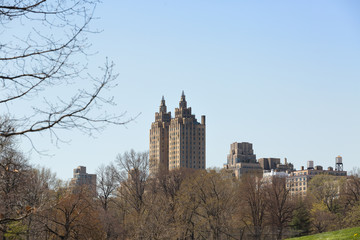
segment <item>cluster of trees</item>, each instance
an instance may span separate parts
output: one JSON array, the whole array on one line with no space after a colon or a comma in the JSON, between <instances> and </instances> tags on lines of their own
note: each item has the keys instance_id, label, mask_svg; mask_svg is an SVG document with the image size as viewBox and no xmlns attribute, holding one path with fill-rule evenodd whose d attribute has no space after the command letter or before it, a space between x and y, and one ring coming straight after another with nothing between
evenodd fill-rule
<instances>
[{"instance_id":1,"label":"cluster of trees","mask_svg":"<svg viewBox=\"0 0 360 240\"><path fill-rule=\"evenodd\" d=\"M89 134L102 128L107 124L124 124L123 115L109 115L101 109L104 104L113 105L112 99L103 95L105 89L111 89L117 75L113 73L113 64L106 62L99 77L88 75L86 61L88 45L87 33L91 32L89 26L98 0L0 0L0 25L4 27L0 33L0 81L2 86L0 104L0 238L6 239L280 239L292 235L302 235L360 225L360 176L356 173L345 179L328 176L319 176L312 178L306 199L291 195L283 178L262 179L259 175L248 175L237 181L229 172L210 170L193 171L181 169L168 172L160 172L150 179L148 175L148 154L131 151L118 156L114 163L98 168L97 197L93 196L86 187L73 190L65 183L59 180L47 169L32 166L19 150L14 137L21 136L31 140L31 134L48 131L57 139L56 129L77 129ZM73 86L85 80L87 84L79 86L78 90Z\"/></svg>"},{"instance_id":2,"label":"cluster of trees","mask_svg":"<svg viewBox=\"0 0 360 240\"><path fill-rule=\"evenodd\" d=\"M31 167L21 153L15 151L16 147L12 141L1 142L0 177L0 238L5 239L282 239L290 236L303 235L359 225L360 221L360 177L356 173L347 178L322 175L314 177L309 184L309 191L306 198L291 195L284 178L277 177L262 179L261 176L251 175L244 176L239 180L232 177L231 173L225 171L180 169L168 172L160 172L154 177L148 177L148 153L127 152L118 156L115 162L98 168L97 175L98 181L96 198L87 188L71 189L47 170Z\"/></svg>"}]
</instances>

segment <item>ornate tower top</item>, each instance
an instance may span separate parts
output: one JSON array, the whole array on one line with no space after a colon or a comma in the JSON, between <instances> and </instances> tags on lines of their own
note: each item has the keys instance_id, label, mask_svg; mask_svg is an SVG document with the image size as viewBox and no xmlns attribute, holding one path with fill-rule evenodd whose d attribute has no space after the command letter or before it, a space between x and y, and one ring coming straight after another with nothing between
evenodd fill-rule
<instances>
[{"instance_id":1,"label":"ornate tower top","mask_svg":"<svg viewBox=\"0 0 360 240\"><path fill-rule=\"evenodd\" d=\"M165 102L164 96L162 96L161 104L159 108L159 112L166 113L167 109Z\"/></svg>"},{"instance_id":2,"label":"ornate tower top","mask_svg":"<svg viewBox=\"0 0 360 240\"><path fill-rule=\"evenodd\" d=\"M185 97L184 91L182 91L181 99L179 103L179 108L183 108L183 109L187 108L187 103Z\"/></svg>"},{"instance_id":3,"label":"ornate tower top","mask_svg":"<svg viewBox=\"0 0 360 240\"><path fill-rule=\"evenodd\" d=\"M162 96L161 103L159 108L159 112L157 113L155 113L155 122L170 122L171 118L171 112L167 112L167 107L165 101L164 96Z\"/></svg>"},{"instance_id":4,"label":"ornate tower top","mask_svg":"<svg viewBox=\"0 0 360 240\"><path fill-rule=\"evenodd\" d=\"M179 104L179 108L176 108L175 111L175 118L190 118L194 119L195 122L196 120L195 115L192 115L191 112L191 107L189 107L188 109L187 104L186 98L184 92L183 90L182 93L181 98Z\"/></svg>"}]
</instances>

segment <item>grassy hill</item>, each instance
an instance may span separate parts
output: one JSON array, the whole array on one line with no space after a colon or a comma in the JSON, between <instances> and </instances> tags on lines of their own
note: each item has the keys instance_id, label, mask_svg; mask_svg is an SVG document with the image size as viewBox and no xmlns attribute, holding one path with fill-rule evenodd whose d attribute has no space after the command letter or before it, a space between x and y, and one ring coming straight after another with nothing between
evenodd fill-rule
<instances>
[{"instance_id":1,"label":"grassy hill","mask_svg":"<svg viewBox=\"0 0 360 240\"><path fill-rule=\"evenodd\" d=\"M351 240L360 240L360 227L357 227L353 228L349 228L341 230L331 232L327 232L319 234L301 237L295 238L291 238L291 240L322 240L320 239L327 240Z\"/></svg>"}]
</instances>

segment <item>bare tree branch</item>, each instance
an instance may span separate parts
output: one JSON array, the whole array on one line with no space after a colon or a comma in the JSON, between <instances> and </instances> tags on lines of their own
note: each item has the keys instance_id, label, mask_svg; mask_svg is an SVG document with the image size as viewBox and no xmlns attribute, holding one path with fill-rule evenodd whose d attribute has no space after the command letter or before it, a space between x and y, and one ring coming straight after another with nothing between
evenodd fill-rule
<instances>
[{"instance_id":1,"label":"bare tree branch","mask_svg":"<svg viewBox=\"0 0 360 240\"><path fill-rule=\"evenodd\" d=\"M104 67L100 68L102 77L95 77L86 72L88 64L80 58L87 58L90 45L87 39L87 34L91 32L89 25L94 18L94 11L99 0L17 0L13 1L5 0L0 0L0 22L5 28L0 34L0 82L1 86L0 97L0 115L7 117L0 119L0 137L23 136L29 137L33 133L48 131L57 138L56 129L77 129L90 135L95 131L101 131L107 124L122 125L134 120L132 118L124 119L126 113L116 114L108 114L102 107L116 105L111 97L104 97L105 90L109 90L116 86L114 82L118 75L113 73L114 64L106 60ZM77 91L72 87L80 81L86 81L87 86L80 86ZM13 29L14 25L27 31L26 35ZM20 112L13 109L14 104L21 104L22 108ZM13 127L8 128L6 122L2 122L5 118L13 123ZM55 96L49 93L57 90ZM89 86L93 86L93 90L89 90ZM35 104L27 104L33 100ZM7 38L1 38L2 34ZM69 93L73 94L69 98Z\"/></svg>"}]
</instances>

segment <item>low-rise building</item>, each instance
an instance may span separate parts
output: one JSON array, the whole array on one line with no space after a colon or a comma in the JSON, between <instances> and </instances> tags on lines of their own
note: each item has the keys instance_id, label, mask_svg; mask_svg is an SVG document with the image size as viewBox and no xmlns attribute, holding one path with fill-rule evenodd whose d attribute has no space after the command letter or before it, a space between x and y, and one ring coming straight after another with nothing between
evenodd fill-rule
<instances>
[{"instance_id":1,"label":"low-rise building","mask_svg":"<svg viewBox=\"0 0 360 240\"><path fill-rule=\"evenodd\" d=\"M264 171L264 172L273 170L276 172L291 172L294 170L293 165L293 164L287 162L287 159L285 158L284 164L281 163L280 158L261 158L257 160Z\"/></svg>"},{"instance_id":2,"label":"low-rise building","mask_svg":"<svg viewBox=\"0 0 360 240\"><path fill-rule=\"evenodd\" d=\"M263 178L279 177L289 177L290 175L290 173L282 171L277 171L273 169L269 171L264 171L263 174Z\"/></svg>"},{"instance_id":3,"label":"low-rise building","mask_svg":"<svg viewBox=\"0 0 360 240\"><path fill-rule=\"evenodd\" d=\"M300 170L290 173L289 177L287 177L287 186L290 190L292 195L296 194L301 196L305 196L308 189L308 186L309 182L314 176L319 175L326 175L339 176L339 177L343 176L347 176L347 172L342 170L343 169L339 170L341 168L336 168L335 171L332 167L328 167L327 171L326 169L325 171L322 166L318 165L314 167L314 162L312 161L308 161L308 165L306 170L303 165ZM342 162L341 161L341 165L342 167Z\"/></svg>"}]
</instances>

